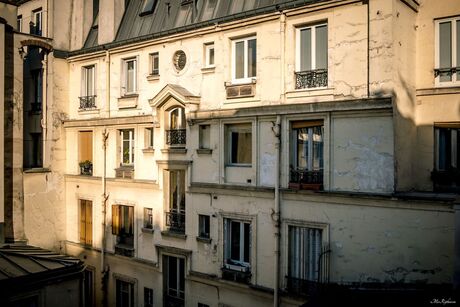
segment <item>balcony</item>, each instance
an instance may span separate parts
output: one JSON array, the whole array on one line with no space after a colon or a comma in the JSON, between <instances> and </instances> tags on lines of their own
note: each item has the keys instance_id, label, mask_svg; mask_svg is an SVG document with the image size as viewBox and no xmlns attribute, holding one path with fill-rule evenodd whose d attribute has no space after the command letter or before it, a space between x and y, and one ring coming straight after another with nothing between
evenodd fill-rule
<instances>
[{"instance_id":1,"label":"balcony","mask_svg":"<svg viewBox=\"0 0 460 307\"><path fill-rule=\"evenodd\" d=\"M223 266L221 270L222 272L222 279L240 283L249 284L251 279L252 273L251 275L250 268L248 267L232 265L227 263Z\"/></svg>"},{"instance_id":2,"label":"balcony","mask_svg":"<svg viewBox=\"0 0 460 307\"><path fill-rule=\"evenodd\" d=\"M185 233L185 213L170 211L172 212L167 212L165 213L166 217L166 225L169 229L169 231L180 233Z\"/></svg>"},{"instance_id":3,"label":"balcony","mask_svg":"<svg viewBox=\"0 0 460 307\"><path fill-rule=\"evenodd\" d=\"M289 188L293 189L314 190L321 190L323 187L323 170L313 170L313 171L302 169L291 169L290 172Z\"/></svg>"},{"instance_id":4,"label":"balcony","mask_svg":"<svg viewBox=\"0 0 460 307\"><path fill-rule=\"evenodd\" d=\"M93 95L89 96L83 96L79 97L80 104L79 108L80 110L84 110L95 109L96 107L96 95Z\"/></svg>"},{"instance_id":5,"label":"balcony","mask_svg":"<svg viewBox=\"0 0 460 307\"><path fill-rule=\"evenodd\" d=\"M166 130L166 144L170 146L185 146L186 142L186 129L174 129L172 130Z\"/></svg>"},{"instance_id":6,"label":"balcony","mask_svg":"<svg viewBox=\"0 0 460 307\"><path fill-rule=\"evenodd\" d=\"M327 87L328 83L328 69L317 69L313 70L305 71L295 72L295 81L296 83L295 88L298 89L321 88Z\"/></svg>"}]
</instances>

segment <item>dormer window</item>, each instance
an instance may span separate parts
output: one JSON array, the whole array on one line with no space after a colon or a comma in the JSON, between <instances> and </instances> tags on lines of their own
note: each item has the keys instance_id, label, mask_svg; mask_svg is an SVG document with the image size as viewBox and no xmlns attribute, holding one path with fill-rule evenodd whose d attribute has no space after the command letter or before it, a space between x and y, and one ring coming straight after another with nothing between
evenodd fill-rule
<instances>
[{"instance_id":1,"label":"dormer window","mask_svg":"<svg viewBox=\"0 0 460 307\"><path fill-rule=\"evenodd\" d=\"M144 1L141 13L140 12L139 16L144 16L153 13L156 6L157 0L144 0Z\"/></svg>"}]
</instances>

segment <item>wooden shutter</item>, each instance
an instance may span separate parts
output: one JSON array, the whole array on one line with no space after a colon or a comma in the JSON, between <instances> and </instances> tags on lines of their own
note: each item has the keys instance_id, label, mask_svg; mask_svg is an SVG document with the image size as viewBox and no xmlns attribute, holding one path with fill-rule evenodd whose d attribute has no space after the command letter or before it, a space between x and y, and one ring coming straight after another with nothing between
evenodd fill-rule
<instances>
[{"instance_id":1,"label":"wooden shutter","mask_svg":"<svg viewBox=\"0 0 460 307\"><path fill-rule=\"evenodd\" d=\"M81 131L79 133L80 161L85 161L87 160L92 161L92 131Z\"/></svg>"},{"instance_id":2,"label":"wooden shutter","mask_svg":"<svg viewBox=\"0 0 460 307\"><path fill-rule=\"evenodd\" d=\"M86 201L84 200L80 200L80 205L79 203L80 209L80 243L84 244L86 241L86 218L85 205Z\"/></svg>"},{"instance_id":3,"label":"wooden shutter","mask_svg":"<svg viewBox=\"0 0 460 307\"><path fill-rule=\"evenodd\" d=\"M119 205L112 205L112 234L117 235L120 233L120 218Z\"/></svg>"},{"instance_id":4,"label":"wooden shutter","mask_svg":"<svg viewBox=\"0 0 460 307\"><path fill-rule=\"evenodd\" d=\"M84 242L88 245L92 245L92 202L90 201L86 201L85 212L86 213L85 218L85 224L86 242Z\"/></svg>"}]
</instances>

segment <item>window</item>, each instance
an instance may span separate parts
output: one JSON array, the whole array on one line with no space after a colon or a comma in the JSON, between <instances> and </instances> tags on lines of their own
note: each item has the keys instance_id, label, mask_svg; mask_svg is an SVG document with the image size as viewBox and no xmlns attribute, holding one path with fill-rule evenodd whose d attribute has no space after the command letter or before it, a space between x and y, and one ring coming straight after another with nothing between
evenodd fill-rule
<instances>
[{"instance_id":1,"label":"window","mask_svg":"<svg viewBox=\"0 0 460 307\"><path fill-rule=\"evenodd\" d=\"M185 290L185 261L183 258L179 258L170 256L163 255L163 274L165 297L165 306L178 306L176 307L184 306Z\"/></svg>"},{"instance_id":2,"label":"window","mask_svg":"<svg viewBox=\"0 0 460 307\"><path fill-rule=\"evenodd\" d=\"M436 83L439 85L447 85L460 82L460 70L456 70L459 65L460 67L460 40L458 36L460 35L460 17L455 17L436 21L436 30L435 71Z\"/></svg>"},{"instance_id":3,"label":"window","mask_svg":"<svg viewBox=\"0 0 460 307\"><path fill-rule=\"evenodd\" d=\"M225 266L226 268L245 272L250 270L250 259L251 237L251 223L248 221L242 221L230 219L224 219L224 232Z\"/></svg>"},{"instance_id":4,"label":"window","mask_svg":"<svg viewBox=\"0 0 460 307\"><path fill-rule=\"evenodd\" d=\"M153 289L148 288L144 287L144 307L153 307Z\"/></svg>"},{"instance_id":5,"label":"window","mask_svg":"<svg viewBox=\"0 0 460 307\"><path fill-rule=\"evenodd\" d=\"M233 56L232 63L233 68L232 75L232 79L234 83L241 83L250 82L253 77L256 77L256 73L257 65L256 56L257 52L256 47L256 37L250 37L248 38L238 39L232 41L232 52Z\"/></svg>"},{"instance_id":6,"label":"window","mask_svg":"<svg viewBox=\"0 0 460 307\"><path fill-rule=\"evenodd\" d=\"M33 12L32 17L32 21L30 27L30 34L32 34L41 36L42 34L42 10L41 8L34 11Z\"/></svg>"},{"instance_id":7,"label":"window","mask_svg":"<svg viewBox=\"0 0 460 307\"><path fill-rule=\"evenodd\" d=\"M210 216L206 215L199 215L199 231L198 236L202 238L210 238Z\"/></svg>"},{"instance_id":8,"label":"window","mask_svg":"<svg viewBox=\"0 0 460 307\"><path fill-rule=\"evenodd\" d=\"M296 67L296 89L323 87L327 87L328 83L328 28L326 23L312 26L299 28L297 30Z\"/></svg>"},{"instance_id":9,"label":"window","mask_svg":"<svg viewBox=\"0 0 460 307\"><path fill-rule=\"evenodd\" d=\"M141 13L138 15L141 16L147 15L153 13L154 10L156 5L157 0L144 0L143 3L143 5Z\"/></svg>"},{"instance_id":10,"label":"window","mask_svg":"<svg viewBox=\"0 0 460 307\"><path fill-rule=\"evenodd\" d=\"M92 131L79 131L79 157L80 175L92 175L93 170L92 155L92 147L93 143L92 136Z\"/></svg>"},{"instance_id":11,"label":"window","mask_svg":"<svg viewBox=\"0 0 460 307\"><path fill-rule=\"evenodd\" d=\"M292 226L288 226L288 262L287 287L290 292L301 294L308 290L308 286L313 282L318 281L320 271L319 266L319 261L322 250L322 242L323 230L318 228L312 228Z\"/></svg>"},{"instance_id":12,"label":"window","mask_svg":"<svg viewBox=\"0 0 460 307\"><path fill-rule=\"evenodd\" d=\"M136 94L137 90L137 59L135 58L130 58L128 59L124 59L123 62L123 72L122 95Z\"/></svg>"},{"instance_id":13,"label":"window","mask_svg":"<svg viewBox=\"0 0 460 307\"><path fill-rule=\"evenodd\" d=\"M90 307L94 306L94 269L90 269L87 267L84 272L84 307Z\"/></svg>"},{"instance_id":14,"label":"window","mask_svg":"<svg viewBox=\"0 0 460 307\"><path fill-rule=\"evenodd\" d=\"M147 148L154 148L154 128L150 127L149 128L145 128L145 134L144 147Z\"/></svg>"},{"instance_id":15,"label":"window","mask_svg":"<svg viewBox=\"0 0 460 307\"><path fill-rule=\"evenodd\" d=\"M151 75L158 76L159 74L159 53L157 52L155 52L150 55L151 63Z\"/></svg>"},{"instance_id":16,"label":"window","mask_svg":"<svg viewBox=\"0 0 460 307\"><path fill-rule=\"evenodd\" d=\"M135 284L117 279L116 280L116 307L134 307L134 285Z\"/></svg>"},{"instance_id":17,"label":"window","mask_svg":"<svg viewBox=\"0 0 460 307\"><path fill-rule=\"evenodd\" d=\"M228 144L227 157L227 162L229 165L250 166L252 163L252 128L251 124L234 124L230 125L227 125L227 137L226 144Z\"/></svg>"},{"instance_id":18,"label":"window","mask_svg":"<svg viewBox=\"0 0 460 307\"><path fill-rule=\"evenodd\" d=\"M120 146L121 151L120 153L121 161L121 165L133 165L134 161L134 129L127 129L125 130L120 130L121 148Z\"/></svg>"},{"instance_id":19,"label":"window","mask_svg":"<svg viewBox=\"0 0 460 307\"><path fill-rule=\"evenodd\" d=\"M80 109L90 109L96 107L95 102L95 96L96 98L95 89L95 65L88 66L82 67L82 75L81 90L80 105Z\"/></svg>"},{"instance_id":20,"label":"window","mask_svg":"<svg viewBox=\"0 0 460 307\"><path fill-rule=\"evenodd\" d=\"M115 248L115 253L118 254L130 257L134 257L134 206L116 205L112 205L112 234L117 236Z\"/></svg>"},{"instance_id":21,"label":"window","mask_svg":"<svg viewBox=\"0 0 460 307\"><path fill-rule=\"evenodd\" d=\"M169 228L169 230L184 233L185 231L185 170L171 170L167 171L169 185L169 212L166 213L166 224Z\"/></svg>"},{"instance_id":22,"label":"window","mask_svg":"<svg viewBox=\"0 0 460 307\"><path fill-rule=\"evenodd\" d=\"M144 208L144 228L153 229L153 217L152 208Z\"/></svg>"},{"instance_id":23,"label":"window","mask_svg":"<svg viewBox=\"0 0 460 307\"><path fill-rule=\"evenodd\" d=\"M458 192L460 189L460 172L459 168L460 162L460 123L453 123L451 124L436 124L440 126L435 127L435 169L432 174L432 178L434 182L434 187L436 191L445 192Z\"/></svg>"},{"instance_id":24,"label":"window","mask_svg":"<svg viewBox=\"0 0 460 307\"><path fill-rule=\"evenodd\" d=\"M43 73L42 69L33 69L35 70L31 70L31 74L33 90L33 99L31 105L31 112L36 113L41 113L42 111L42 104L43 82Z\"/></svg>"},{"instance_id":25,"label":"window","mask_svg":"<svg viewBox=\"0 0 460 307\"><path fill-rule=\"evenodd\" d=\"M199 125L199 148L202 149L209 149L210 147L210 125Z\"/></svg>"},{"instance_id":26,"label":"window","mask_svg":"<svg viewBox=\"0 0 460 307\"><path fill-rule=\"evenodd\" d=\"M200 19L202 21L206 21L212 19L214 15L214 12L218 2L218 0L206 0L206 4L205 9L201 9L202 15Z\"/></svg>"},{"instance_id":27,"label":"window","mask_svg":"<svg viewBox=\"0 0 460 307\"><path fill-rule=\"evenodd\" d=\"M214 43L209 43L211 44L205 44L205 67L214 67L215 65L215 56L214 47Z\"/></svg>"},{"instance_id":28,"label":"window","mask_svg":"<svg viewBox=\"0 0 460 307\"><path fill-rule=\"evenodd\" d=\"M31 155L27 155L28 158L31 158L30 164L29 164L31 168L38 168L42 167L43 163L42 162L43 146L42 133L30 133L31 141L32 145L31 147L32 151Z\"/></svg>"},{"instance_id":29,"label":"window","mask_svg":"<svg viewBox=\"0 0 460 307\"><path fill-rule=\"evenodd\" d=\"M323 121L300 121L291 123L291 141L290 164L290 188L316 189L320 189L323 181L323 142Z\"/></svg>"},{"instance_id":30,"label":"window","mask_svg":"<svg viewBox=\"0 0 460 307\"><path fill-rule=\"evenodd\" d=\"M92 201L86 200L80 200L80 243L83 244L91 246L92 244Z\"/></svg>"},{"instance_id":31,"label":"window","mask_svg":"<svg viewBox=\"0 0 460 307\"><path fill-rule=\"evenodd\" d=\"M18 15L17 20L17 30L18 32L22 32L22 15Z\"/></svg>"},{"instance_id":32,"label":"window","mask_svg":"<svg viewBox=\"0 0 460 307\"><path fill-rule=\"evenodd\" d=\"M185 112L184 108L180 107L172 108L168 113L169 129L165 131L166 133L166 144L172 146L178 146L183 147L186 143L186 132L185 123L186 121L185 116Z\"/></svg>"}]
</instances>

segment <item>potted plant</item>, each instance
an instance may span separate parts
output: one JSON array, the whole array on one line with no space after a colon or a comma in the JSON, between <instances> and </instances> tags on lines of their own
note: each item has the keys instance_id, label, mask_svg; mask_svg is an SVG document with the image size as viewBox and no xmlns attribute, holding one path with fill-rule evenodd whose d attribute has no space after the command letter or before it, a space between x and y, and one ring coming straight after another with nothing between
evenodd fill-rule
<instances>
[{"instance_id":1,"label":"potted plant","mask_svg":"<svg viewBox=\"0 0 460 307\"><path fill-rule=\"evenodd\" d=\"M84 160L86 161L82 161L79 163L80 169L80 173L83 175L92 175L92 162L89 160Z\"/></svg>"}]
</instances>

